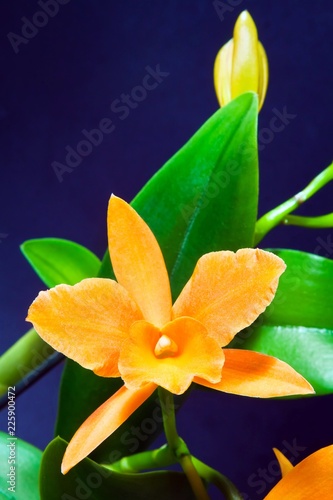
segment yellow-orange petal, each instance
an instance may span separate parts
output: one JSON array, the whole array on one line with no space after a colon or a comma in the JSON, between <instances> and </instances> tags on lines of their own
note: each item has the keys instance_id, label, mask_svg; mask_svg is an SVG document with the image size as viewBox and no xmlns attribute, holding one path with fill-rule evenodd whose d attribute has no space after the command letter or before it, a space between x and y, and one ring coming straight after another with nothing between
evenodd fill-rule
<instances>
[{"instance_id":1,"label":"yellow-orange petal","mask_svg":"<svg viewBox=\"0 0 333 500\"><path fill-rule=\"evenodd\" d=\"M136 321L142 319L142 313L124 288L116 282L110 279L93 278L82 281L74 286L64 285L59 285L47 291L41 292L29 308L27 320L31 322L40 336L55 349L59 351L88 369L92 370L98 375L108 377L119 376L118 365L119 351L123 342L127 337L131 324Z\"/></svg>"},{"instance_id":2,"label":"yellow-orange petal","mask_svg":"<svg viewBox=\"0 0 333 500\"><path fill-rule=\"evenodd\" d=\"M282 477L285 477L294 467L290 461L277 449L273 447L273 451L279 463L280 468Z\"/></svg>"},{"instance_id":3,"label":"yellow-orange petal","mask_svg":"<svg viewBox=\"0 0 333 500\"><path fill-rule=\"evenodd\" d=\"M278 284L278 280L286 267L282 259L269 252L257 249L241 249L235 253L228 251L213 252L205 255L199 259L193 274L173 306L173 317L189 316L199 320L222 347L228 344L239 331L248 326L263 312L273 299Z\"/></svg>"},{"instance_id":4,"label":"yellow-orange petal","mask_svg":"<svg viewBox=\"0 0 333 500\"><path fill-rule=\"evenodd\" d=\"M195 378L193 382L218 390L229 393L252 397L266 398L302 394L309 394L314 393L312 386L298 373L288 364L271 356L251 351L232 349L224 349L225 361L222 371L222 378L220 382L215 385L204 380Z\"/></svg>"},{"instance_id":5,"label":"yellow-orange petal","mask_svg":"<svg viewBox=\"0 0 333 500\"><path fill-rule=\"evenodd\" d=\"M333 455L333 444L317 451L306 458L294 467L269 493L264 500L318 500L328 500L332 499L333 485L333 475L332 471Z\"/></svg>"},{"instance_id":6,"label":"yellow-orange petal","mask_svg":"<svg viewBox=\"0 0 333 500\"><path fill-rule=\"evenodd\" d=\"M236 97L244 92L249 91L258 92L259 70L258 36L256 26L251 16L248 11L243 11L239 16L235 24L233 36L233 51L231 83L231 90L232 98Z\"/></svg>"},{"instance_id":7,"label":"yellow-orange petal","mask_svg":"<svg viewBox=\"0 0 333 500\"><path fill-rule=\"evenodd\" d=\"M86 457L117 429L156 389L155 384L149 384L136 391L129 390L124 385L112 396L88 417L76 432L72 438L67 448L63 458L61 470L65 475L69 470Z\"/></svg>"},{"instance_id":8,"label":"yellow-orange petal","mask_svg":"<svg viewBox=\"0 0 333 500\"><path fill-rule=\"evenodd\" d=\"M148 226L132 207L116 196L111 196L108 211L108 231L109 249L111 260L115 274L119 283L125 287L139 306L146 320L160 327L170 320L172 301L169 280L163 256L155 237Z\"/></svg>"},{"instance_id":9,"label":"yellow-orange petal","mask_svg":"<svg viewBox=\"0 0 333 500\"><path fill-rule=\"evenodd\" d=\"M259 75L258 90L259 102L258 104L259 110L262 108L265 98L267 92L269 76L268 58L267 57L266 52L261 42L258 42L259 66Z\"/></svg>"},{"instance_id":10,"label":"yellow-orange petal","mask_svg":"<svg viewBox=\"0 0 333 500\"><path fill-rule=\"evenodd\" d=\"M152 382L175 394L183 394L191 383L194 376L199 376L213 383L220 380L224 357L222 350L213 338L209 337L205 328L197 321L191 318L180 318L169 323L160 330L147 322L141 321L134 324L131 329L129 341L121 352L119 360L119 370L126 385L130 388L137 388L148 382ZM157 345L162 337L171 340L163 342L168 356L160 357L155 354Z\"/></svg>"},{"instance_id":11,"label":"yellow-orange petal","mask_svg":"<svg viewBox=\"0 0 333 500\"><path fill-rule=\"evenodd\" d=\"M233 40L231 39L221 48L216 57L214 65L214 82L215 90L217 97L219 103L221 107L225 105L231 101L231 75L232 67L233 45Z\"/></svg>"}]
</instances>

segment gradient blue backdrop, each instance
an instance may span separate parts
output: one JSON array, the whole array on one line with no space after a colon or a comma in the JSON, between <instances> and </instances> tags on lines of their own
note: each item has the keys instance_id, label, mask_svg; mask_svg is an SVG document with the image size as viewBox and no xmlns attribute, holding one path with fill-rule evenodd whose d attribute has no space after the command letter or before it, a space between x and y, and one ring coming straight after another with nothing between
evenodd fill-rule
<instances>
[{"instance_id":1,"label":"gradient blue backdrop","mask_svg":"<svg viewBox=\"0 0 333 500\"><path fill-rule=\"evenodd\" d=\"M260 213L265 212L295 193L332 160L332 2L304 0L288 2L244 0L223 2L229 8L219 17L213 2L206 0L160 1L70 0L59 6L59 12L26 43L19 43L16 54L7 33L21 34L23 15L30 20L40 8L37 1L16 0L1 5L0 152L0 233L2 237L0 245L1 352L7 348L28 329L24 319L28 306L43 286L19 252L19 245L26 239L49 236L73 239L102 256L106 246L105 212L111 191L129 201L149 178L197 129L217 109L212 80L212 68L217 49L231 37L233 25L240 11L248 8L255 20L270 61L270 84L265 105L260 115L259 130L268 127L274 108L297 116L260 151L261 185ZM332 415L333 397L294 401L268 401L234 397L209 391L193 394L179 413L179 429L194 453L232 478L249 499L256 500L268 491L276 475L271 447L298 444L297 461L320 447L333 442ZM18 436L42 448L51 440L57 404L57 389L61 371L60 366L16 400ZM51 165L53 161L64 162L67 146L74 147L83 139L82 130L96 128L102 118L111 118L116 128L70 173L59 182ZM278 228L265 241L265 245L295 248L313 252L321 245L321 253L332 258L332 249L325 250L322 243L332 239L331 231ZM154 68L158 64L169 75L123 120L109 108L112 102L141 83L148 65ZM332 210L332 188L328 187L307 204L300 213L318 215ZM258 479L259 469L269 469L267 479ZM0 413L1 429L6 430L6 414Z\"/></svg>"}]
</instances>

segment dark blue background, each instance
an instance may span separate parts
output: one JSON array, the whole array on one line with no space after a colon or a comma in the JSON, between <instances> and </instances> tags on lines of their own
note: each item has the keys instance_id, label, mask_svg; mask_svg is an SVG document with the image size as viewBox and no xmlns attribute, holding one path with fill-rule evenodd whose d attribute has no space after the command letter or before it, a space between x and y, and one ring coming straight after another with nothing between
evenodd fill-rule
<instances>
[{"instance_id":1,"label":"dark blue background","mask_svg":"<svg viewBox=\"0 0 333 500\"><path fill-rule=\"evenodd\" d=\"M233 25L240 11L248 8L255 20L270 61L270 83L267 98L259 119L259 130L268 126L275 107L282 112L284 106L297 117L260 152L261 188L260 210L261 214L297 192L331 161L332 155L332 5L331 1L296 0L288 2L244 0L223 2L230 7L222 20L209 0L160 1L71 0L26 44L20 44L16 55L7 37L8 32L21 33L23 15L30 19L40 8L36 1L17 0L1 6L1 31L0 124L1 130L0 233L9 235L0 242L1 352L7 348L28 329L24 319L28 306L43 286L20 254L19 245L26 239L49 236L67 238L81 243L102 256L106 246L105 214L109 195L113 192L129 201L149 178L198 128L217 108L212 79L213 62L218 49L231 37ZM333 441L331 397L294 401L268 401L234 397L209 391L193 394L179 413L179 429L195 454L231 477L251 499L256 500L268 491L273 473L271 446L284 447L283 441L303 447L296 460ZM57 404L57 390L61 369L57 368L17 400L18 435L42 448L51 440ZM66 146L75 147L83 138L81 130L95 128L105 116L113 120L115 128L72 173L65 174L60 184L51 166L53 161L65 162ZM157 64L170 75L122 121L110 109L111 102L141 83L148 65L154 68ZM316 251L319 239L331 238L331 231L278 228L265 241L265 245ZM318 215L332 210L332 188L328 187L307 204L299 213ZM270 468L269 478L258 484L258 468ZM1 428L6 430L6 413L1 413Z\"/></svg>"}]
</instances>

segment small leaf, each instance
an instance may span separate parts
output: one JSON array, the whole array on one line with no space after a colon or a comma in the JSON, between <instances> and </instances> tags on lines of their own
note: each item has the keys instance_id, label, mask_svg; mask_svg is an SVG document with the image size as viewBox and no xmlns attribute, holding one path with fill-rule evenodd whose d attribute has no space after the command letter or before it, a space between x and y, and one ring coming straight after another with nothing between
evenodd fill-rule
<instances>
[{"instance_id":1,"label":"small leaf","mask_svg":"<svg viewBox=\"0 0 333 500\"><path fill-rule=\"evenodd\" d=\"M28 240L21 245L22 252L38 275L42 280L50 288L62 283L73 285L85 278L93 277L98 274L101 262L94 254L84 247L73 242L54 238ZM34 329L31 329L0 357L0 397L7 385L15 385L24 380L20 387L20 391L27 387L34 380L37 374L39 376L53 364L46 361L52 356L56 356L55 351L38 336ZM60 355L55 361L59 361Z\"/></svg>"},{"instance_id":2,"label":"small leaf","mask_svg":"<svg viewBox=\"0 0 333 500\"><path fill-rule=\"evenodd\" d=\"M272 303L253 325L239 333L229 347L248 349L272 355L286 362L305 377L313 386L317 395L333 393L333 313L331 301L333 294L333 261L313 254L291 250L270 250L283 259L287 265L287 269L280 279L278 290Z\"/></svg>"},{"instance_id":3,"label":"small leaf","mask_svg":"<svg viewBox=\"0 0 333 500\"><path fill-rule=\"evenodd\" d=\"M37 274L46 285L50 288L62 283L66 284L73 285L85 278L96 276L100 268L101 262L91 251L80 245L71 241L53 238L38 239L28 240L21 245L22 252Z\"/></svg>"},{"instance_id":4,"label":"small leaf","mask_svg":"<svg viewBox=\"0 0 333 500\"><path fill-rule=\"evenodd\" d=\"M40 490L41 500L49 500L53 498L65 500L74 500L78 498L88 498L96 500L104 500L108 498L127 500L171 500L195 500L186 477L183 473L164 471L136 474L126 474L113 472L109 469L98 464L89 459L85 459L65 475L61 474L60 467L67 443L60 438L56 438L49 444L44 453L41 466L40 479Z\"/></svg>"},{"instance_id":5,"label":"small leaf","mask_svg":"<svg viewBox=\"0 0 333 500\"><path fill-rule=\"evenodd\" d=\"M38 478L40 465L42 457L42 452L30 444L17 438L8 436L8 435L0 431L0 497L4 499L17 500L39 500L38 485Z\"/></svg>"}]
</instances>

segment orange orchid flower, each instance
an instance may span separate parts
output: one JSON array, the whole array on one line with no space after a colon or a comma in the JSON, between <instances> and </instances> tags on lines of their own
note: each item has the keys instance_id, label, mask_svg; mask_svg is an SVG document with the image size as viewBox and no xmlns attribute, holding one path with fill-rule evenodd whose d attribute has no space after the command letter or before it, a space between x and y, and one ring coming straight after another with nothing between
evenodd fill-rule
<instances>
[{"instance_id":1,"label":"orange orchid flower","mask_svg":"<svg viewBox=\"0 0 333 500\"><path fill-rule=\"evenodd\" d=\"M279 450L273 449L280 465L282 474L282 478L263 500L301 500L310 499L331 500L333 496L333 444L315 452L306 458L294 467L284 455Z\"/></svg>"},{"instance_id":2,"label":"orange orchid flower","mask_svg":"<svg viewBox=\"0 0 333 500\"><path fill-rule=\"evenodd\" d=\"M257 249L242 249L237 252L223 251L206 254L199 259L193 274L173 306L168 275L160 248L152 232L132 207L120 198L112 196L109 203L108 216L108 234L110 255L117 281L98 278L86 279L74 286L62 285L40 293L29 309L27 320L31 321L39 335L52 346L85 367L104 377L122 377L125 385L93 413L81 426L70 441L63 459L62 470L64 474L90 453L113 432L160 386L175 394L185 393L192 381L216 390L253 397L269 397L310 393L314 391L307 381L287 364L272 357L250 351L230 349L222 350L240 330L250 325L272 301L281 275L285 268L284 262L273 254Z\"/></svg>"}]
</instances>

